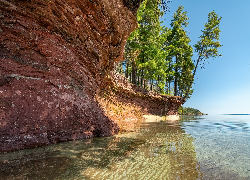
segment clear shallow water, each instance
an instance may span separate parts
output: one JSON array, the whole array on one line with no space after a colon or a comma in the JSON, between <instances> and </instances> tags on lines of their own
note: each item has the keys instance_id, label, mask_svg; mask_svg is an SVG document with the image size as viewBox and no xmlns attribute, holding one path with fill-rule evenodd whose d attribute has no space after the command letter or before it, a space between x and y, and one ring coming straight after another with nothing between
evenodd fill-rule
<instances>
[{"instance_id":1,"label":"clear shallow water","mask_svg":"<svg viewBox=\"0 0 250 180\"><path fill-rule=\"evenodd\" d=\"M203 173L203 179L250 179L250 115L214 115L212 116L202 116L206 119L194 120L190 122L183 122L182 126L186 133L191 135L195 139L193 143L195 147L196 155L197 160L200 166L200 169Z\"/></svg>"},{"instance_id":2,"label":"clear shallow water","mask_svg":"<svg viewBox=\"0 0 250 180\"><path fill-rule=\"evenodd\" d=\"M60 143L52 146L42 147L30 149L4 154L0 154L0 179L98 179L132 179L141 180L152 179L222 179L250 179L250 116L237 116L220 115L216 116L202 116L201 118L185 117L179 122L173 123L161 122L145 123L135 132L117 135L113 137L97 138L78 141Z\"/></svg>"}]
</instances>

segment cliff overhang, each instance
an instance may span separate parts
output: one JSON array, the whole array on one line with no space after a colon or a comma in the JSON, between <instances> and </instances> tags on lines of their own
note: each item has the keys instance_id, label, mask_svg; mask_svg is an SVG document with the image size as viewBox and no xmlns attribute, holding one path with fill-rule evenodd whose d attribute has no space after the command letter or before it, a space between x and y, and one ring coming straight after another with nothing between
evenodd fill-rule
<instances>
[{"instance_id":1,"label":"cliff overhang","mask_svg":"<svg viewBox=\"0 0 250 180\"><path fill-rule=\"evenodd\" d=\"M58 142L98 136L109 136L118 133L119 127L104 111L96 97L107 85L109 73L114 69L114 63L123 60L126 41L131 32L137 28L136 12L142 0L26 0L0 0L0 100L0 152L4 152L51 144Z\"/></svg>"}]
</instances>

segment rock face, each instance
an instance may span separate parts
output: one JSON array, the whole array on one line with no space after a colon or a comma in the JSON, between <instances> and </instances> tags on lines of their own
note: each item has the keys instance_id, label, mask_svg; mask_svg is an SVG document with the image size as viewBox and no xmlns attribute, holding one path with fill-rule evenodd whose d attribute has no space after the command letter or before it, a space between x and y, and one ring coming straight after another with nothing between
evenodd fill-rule
<instances>
[{"instance_id":1,"label":"rock face","mask_svg":"<svg viewBox=\"0 0 250 180\"><path fill-rule=\"evenodd\" d=\"M104 83L109 71L113 68L115 62L123 59L124 46L129 35L137 26L136 11L140 4L140 0L26 0L0 0L0 126L0 153L24 148L50 144L57 142L99 136L108 136L119 132L119 127L105 115L95 99L95 94L99 92Z\"/></svg>"},{"instance_id":2,"label":"rock face","mask_svg":"<svg viewBox=\"0 0 250 180\"><path fill-rule=\"evenodd\" d=\"M142 0L13 0L0 0L0 152L5 152L55 143L61 141L73 140L98 136L109 136L118 133L119 125L106 116L96 97L103 89L108 81L110 72L114 67L115 62L123 60L126 41L129 35L137 26L136 12ZM175 104L175 98L160 99L140 96L134 100L144 108L154 112L162 113L166 102L170 102L167 108L168 114L175 114L180 103ZM145 106L143 102L150 100L150 106Z\"/></svg>"},{"instance_id":3,"label":"rock face","mask_svg":"<svg viewBox=\"0 0 250 180\"><path fill-rule=\"evenodd\" d=\"M122 99L121 101L126 103L135 104L145 110L145 112L152 114L159 115L178 115L178 110L180 106L184 103L184 99L181 97L176 96L162 95L158 94L155 92L144 89L133 84L129 83L128 79L118 73L112 72L111 70L110 74L112 78L112 82L114 82L116 87L117 86L118 86L120 90L115 93Z\"/></svg>"}]
</instances>

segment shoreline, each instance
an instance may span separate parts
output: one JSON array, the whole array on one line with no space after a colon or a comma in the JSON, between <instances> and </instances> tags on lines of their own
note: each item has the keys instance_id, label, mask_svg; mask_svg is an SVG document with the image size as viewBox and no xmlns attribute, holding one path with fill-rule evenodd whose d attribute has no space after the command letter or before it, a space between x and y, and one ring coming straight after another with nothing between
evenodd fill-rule
<instances>
[{"instance_id":1,"label":"shoreline","mask_svg":"<svg viewBox=\"0 0 250 180\"><path fill-rule=\"evenodd\" d=\"M149 114L151 115L143 115L144 119L145 117L145 122L153 122L166 121L173 122L171 121L176 121L180 120L180 116L178 115L174 115L160 116Z\"/></svg>"}]
</instances>

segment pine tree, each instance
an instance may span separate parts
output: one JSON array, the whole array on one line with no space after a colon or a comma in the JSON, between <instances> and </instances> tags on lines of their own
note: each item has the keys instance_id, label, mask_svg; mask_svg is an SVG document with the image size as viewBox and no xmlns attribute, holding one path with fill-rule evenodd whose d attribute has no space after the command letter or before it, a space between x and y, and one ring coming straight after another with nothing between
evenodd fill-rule
<instances>
[{"instance_id":1,"label":"pine tree","mask_svg":"<svg viewBox=\"0 0 250 180\"><path fill-rule=\"evenodd\" d=\"M194 45L195 49L196 50L194 51L198 53L198 57L194 71L193 75L194 77L199 64L200 63L201 68L204 68L204 66L207 61L207 59L212 58L210 57L214 58L222 56L222 55L218 53L218 47L220 47L222 46L219 41L219 33L221 32L219 28L219 25L222 17L218 17L218 14L217 14L213 11L208 14L208 23L205 23L205 29L203 30L202 31L203 34L199 37L201 39Z\"/></svg>"},{"instance_id":2,"label":"pine tree","mask_svg":"<svg viewBox=\"0 0 250 180\"><path fill-rule=\"evenodd\" d=\"M194 81L194 77L199 66L199 64L201 68L205 68L204 66L208 59L210 58L214 58L222 56L222 55L218 53L218 48L222 46L219 41L219 33L221 32L219 28L219 25L222 17L220 17L213 11L208 14L208 21L209 22L205 23L205 28L206 29L202 30L202 34L199 38L201 39L194 45L195 50L198 54L198 58L197 58L195 67L193 73L192 78ZM188 98L190 94L187 94L183 97L187 99ZM189 90L191 88L190 86Z\"/></svg>"},{"instance_id":3,"label":"pine tree","mask_svg":"<svg viewBox=\"0 0 250 180\"><path fill-rule=\"evenodd\" d=\"M164 94L165 93L183 97L187 99L190 97L193 91L192 86L197 69L199 65L203 68L206 61L211 57L215 58L216 57L221 56L218 52L217 48L221 46L219 41L219 24L221 19L213 10L208 16L208 23L205 24L205 28L202 32L200 39L194 47L198 55L195 67L192 60L193 52L193 47L189 44L191 40L184 29L188 26L188 18L183 6L179 6L173 17L171 24L171 28L161 26L160 18L164 12L160 10L159 5L163 5L161 0L144 0L137 13L138 24L139 28L132 33L127 41L125 52L125 75L133 84L137 84L144 88L148 88ZM172 89L172 84L174 84Z\"/></svg>"},{"instance_id":4,"label":"pine tree","mask_svg":"<svg viewBox=\"0 0 250 180\"><path fill-rule=\"evenodd\" d=\"M187 20L189 19L186 14L187 12L183 12L184 7L183 6L179 6L177 10L174 14L171 24L171 32L167 38L166 43L167 47L166 49L169 53L169 57L165 58L169 63L168 75L167 80L169 83L169 89L172 79L174 82L174 95L177 96L182 96L187 94L191 92L190 88L189 88L192 84L192 71L194 68L191 58L193 54L193 50L191 45L189 45L190 41L191 41L189 37L188 37L184 28L188 26L188 24Z\"/></svg>"},{"instance_id":5,"label":"pine tree","mask_svg":"<svg viewBox=\"0 0 250 180\"><path fill-rule=\"evenodd\" d=\"M137 16L139 28L131 34L127 42L126 49L126 55L127 69L129 69L129 66L132 66L131 71L132 83L137 84L144 87L148 84L145 82L149 81L151 85L151 90L153 82L157 82L156 84L162 87L162 83L159 83L158 80L163 79L161 76L165 76L165 71L160 68L166 69L164 59L164 52L162 48L163 40L160 35L162 30L161 22L160 22L159 18L163 15L163 11L160 10L158 6L160 2L159 0L145 0L141 5L137 13ZM136 56L132 56L132 54L136 54Z\"/></svg>"}]
</instances>

